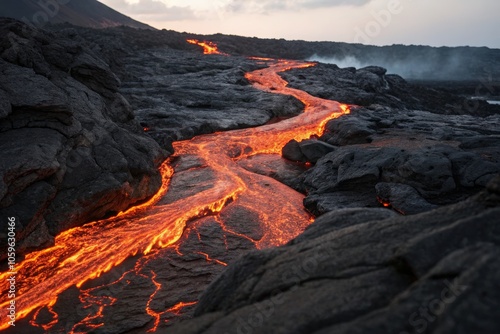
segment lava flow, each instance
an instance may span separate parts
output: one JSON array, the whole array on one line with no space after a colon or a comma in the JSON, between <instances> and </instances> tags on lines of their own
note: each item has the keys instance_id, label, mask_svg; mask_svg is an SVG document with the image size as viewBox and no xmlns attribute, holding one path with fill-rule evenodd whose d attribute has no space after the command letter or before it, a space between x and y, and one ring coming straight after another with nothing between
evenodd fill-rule
<instances>
[{"instance_id":1,"label":"lava flow","mask_svg":"<svg viewBox=\"0 0 500 334\"><path fill-rule=\"evenodd\" d=\"M16 298L17 320L30 316L32 325L38 325L37 317L41 309L48 310L51 320L37 326L49 331L60 319L53 308L62 293L75 286L80 289L81 304L97 304L94 313L84 316L67 331L71 333L85 333L105 325L102 314L104 309L116 303L118 296L100 296L98 302L91 288L82 288L84 284L117 266L130 257L141 254L134 267L110 284L127 284L129 275L139 276L153 283L154 290L148 300L144 301L144 312L148 314L154 324L148 331L155 331L163 314L167 312L178 314L184 307L195 305L195 300L179 301L171 307L154 306L154 300L164 285L153 271L145 270L145 266L161 249L170 248L178 250L184 232L198 224L202 224L209 215L227 232L238 234L225 225L224 216L228 210L236 206L251 209L257 212L262 235L258 240L242 235L253 242L258 249L281 245L300 234L311 221L311 217L303 208L303 195L270 178L247 171L239 165L238 161L257 154L268 153L279 153L284 145L292 139L300 141L322 132L327 121L348 112L348 107L339 103L314 97L302 91L287 87L287 82L277 74L290 69L314 66L313 63L294 61L269 61L269 67L246 74L246 78L257 88L272 93L292 95L304 103L305 109L303 114L280 122L259 127L200 136L190 140L174 143L176 154L162 165L163 185L160 191L148 202L109 219L93 222L67 231L56 237L54 246L28 255L16 268ZM190 157L203 162L203 170L210 170L215 181L182 198L166 199L169 195L169 182L178 174L171 165L174 160ZM6 329L8 325L7 308L10 301L7 297L9 272L0 274L2 296L0 300L0 329ZM214 45L206 42L190 41L204 47L206 53L219 52ZM206 252L199 251L196 255L224 267L226 263L210 257ZM200 168L186 168L182 173L196 173Z\"/></svg>"},{"instance_id":2,"label":"lava flow","mask_svg":"<svg viewBox=\"0 0 500 334\"><path fill-rule=\"evenodd\" d=\"M209 41L201 41L194 39L188 39L187 42L191 44L197 45L202 47L203 49L204 54L211 54L228 55L218 50L218 46L214 43Z\"/></svg>"}]
</instances>

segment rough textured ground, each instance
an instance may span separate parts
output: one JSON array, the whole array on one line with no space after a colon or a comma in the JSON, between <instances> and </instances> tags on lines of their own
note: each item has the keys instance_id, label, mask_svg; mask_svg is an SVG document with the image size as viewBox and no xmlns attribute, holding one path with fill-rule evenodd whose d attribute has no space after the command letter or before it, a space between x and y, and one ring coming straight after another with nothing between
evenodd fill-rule
<instances>
[{"instance_id":1,"label":"rough textured ground","mask_svg":"<svg viewBox=\"0 0 500 334\"><path fill-rule=\"evenodd\" d=\"M94 28L103 28L121 26L125 26L144 29L155 29L148 25L137 21L116 11L100 2L95 0L65 1L60 0L54 1L18 0L3 0L0 4L0 16L12 18L26 22L30 22L35 25L40 26L50 23L61 23L68 22L75 25Z\"/></svg>"},{"instance_id":2,"label":"rough textured ground","mask_svg":"<svg viewBox=\"0 0 500 334\"><path fill-rule=\"evenodd\" d=\"M265 93L253 88L243 75L247 72L259 68L255 61L242 57L231 57L219 55L206 56L200 53L190 53L164 48L136 52L124 59L126 75L123 77L126 81L121 90L134 109L135 115L144 127L148 128L148 133L160 142L164 142L188 139L197 135L261 125L277 118L288 118L303 111L303 104L291 97Z\"/></svg>"},{"instance_id":3,"label":"rough textured ground","mask_svg":"<svg viewBox=\"0 0 500 334\"><path fill-rule=\"evenodd\" d=\"M317 140L307 140L301 143L289 143L283 150L283 155L290 160L310 162L315 165L301 176L302 190L308 194L304 204L312 213L320 214L343 207L375 207L383 203L404 214L411 214L430 210L436 206L463 200L485 186L490 179L500 172L500 110L499 106L479 103L470 111L454 107L474 102L444 92L421 88L416 90L401 78L386 75L382 68L373 67L357 70L341 69L329 65L323 68L312 68L309 75L303 70L288 72L284 75L295 87L307 90L314 95L335 98L347 103L361 103L367 107L353 107L350 115L330 121L327 125L325 134Z\"/></svg>"},{"instance_id":4,"label":"rough textured ground","mask_svg":"<svg viewBox=\"0 0 500 334\"><path fill-rule=\"evenodd\" d=\"M168 333L410 333L495 333L500 326L496 311L500 305L499 286L500 270L498 259L500 252L500 228L498 222L500 198L500 179L496 177L483 192L463 202L410 217L399 216L385 209L343 209L331 212L317 219L305 233L285 246L275 249L249 253L234 263L215 280L203 294L196 308L194 319L174 326Z\"/></svg>"},{"instance_id":5,"label":"rough textured ground","mask_svg":"<svg viewBox=\"0 0 500 334\"><path fill-rule=\"evenodd\" d=\"M148 257L130 259L98 279L62 294L54 308L61 320L53 329L68 333L77 322L99 312L100 303L106 304L103 316L107 326L94 329L94 333L144 333L160 323L158 332L187 333L404 333L495 333L500 327L495 313L499 305L499 227L500 180L491 181L500 171L499 107L468 100L440 90L416 87L378 67L341 69L330 64L284 74L291 85L322 97L358 104L349 116L328 122L324 136L299 143L291 142L282 150L288 161L278 156L256 156L238 163L246 169L275 178L307 194L305 207L320 216L305 233L281 248L247 253L260 238L258 212L229 205L225 228L213 217L204 218L203 223L188 224L179 249L161 250ZM54 34L23 29L19 24L1 20L0 61L0 130L2 154L0 188L1 216L20 215L19 235L25 250L45 245L57 231L116 212L153 194L159 185L158 164L171 150L171 142L206 133L259 125L297 114L303 106L295 99L267 94L251 88L243 73L263 65L242 57L203 56L195 46L185 44L186 35L169 32L148 32L120 28L103 31L66 29ZM175 172L166 202L212 185L213 172L190 160L174 162ZM229 51L250 55L289 54L298 58L309 44L262 41L216 36ZM41 324L51 323L53 314L45 307L36 319ZM194 167L201 169L195 178L185 178L182 171ZM171 308L179 302L193 302L200 301L181 310ZM44 333L25 319L19 325ZM486 56L478 64L489 61L493 52L482 50ZM194 315L193 319L169 328L165 327ZM92 320L73 329L90 329ZM112 294L121 296L118 301L110 304ZM160 281L166 288L156 293Z\"/></svg>"},{"instance_id":6,"label":"rough textured ground","mask_svg":"<svg viewBox=\"0 0 500 334\"><path fill-rule=\"evenodd\" d=\"M52 237L64 230L124 209L153 195L162 183L157 167L168 154L157 143L145 134L133 114L129 104L118 91L120 82L105 62L85 46L82 40L65 38L28 27L16 21L1 19L0 24L0 143L2 155L0 166L0 213L2 217L17 216L19 224L16 228L19 255L27 250L52 242Z\"/></svg>"},{"instance_id":7,"label":"rough textured ground","mask_svg":"<svg viewBox=\"0 0 500 334\"><path fill-rule=\"evenodd\" d=\"M300 237L277 249L251 252L230 265L203 293L194 313L194 319L185 321L168 330L173 333L418 333L496 332L500 326L494 311L499 305L498 286L499 268L495 259L499 252L500 232L498 221L500 199L498 174L500 170L498 108L480 103L470 114L452 104L465 104L463 99L423 88L416 91L401 78L386 75L382 69L342 70L333 67L335 74L307 75L306 69L288 72L284 75L295 86L317 95L334 96L345 102L357 102L366 106L353 108L351 115L330 121L322 138L290 143L282 150L287 159L314 165L295 180L287 178L287 183L306 191L305 207L320 216ZM286 180L280 173L271 173L272 168L253 168L257 172ZM283 164L274 163L275 170L286 170Z\"/></svg>"}]
</instances>

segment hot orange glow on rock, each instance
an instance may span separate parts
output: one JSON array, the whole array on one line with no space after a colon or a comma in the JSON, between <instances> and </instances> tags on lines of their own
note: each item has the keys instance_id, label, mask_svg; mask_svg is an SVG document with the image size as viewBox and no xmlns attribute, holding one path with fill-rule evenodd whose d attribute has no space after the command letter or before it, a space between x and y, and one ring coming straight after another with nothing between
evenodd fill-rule
<instances>
[{"instance_id":1,"label":"hot orange glow on rock","mask_svg":"<svg viewBox=\"0 0 500 334\"><path fill-rule=\"evenodd\" d=\"M52 320L46 324L38 323L38 319L40 312L44 309L40 308L35 312L34 317L30 320L30 324L34 327L40 327L44 329L45 331L49 331L58 321L58 314L52 309L53 305L47 305L47 309L50 314L51 314L52 318Z\"/></svg>"},{"instance_id":2,"label":"hot orange glow on rock","mask_svg":"<svg viewBox=\"0 0 500 334\"><path fill-rule=\"evenodd\" d=\"M80 288L82 304L98 305L97 311L87 316L73 326L72 333L88 332L104 325L102 321L103 310L117 301L112 297L94 297L91 289L81 289L82 285L123 262L129 257L142 253L143 259L153 255L160 248L173 247L180 254L177 243L181 238L189 221L212 215L224 231L237 234L225 225L221 215L228 206L239 206L257 211L263 235L258 241L245 236L258 248L263 248L282 245L298 235L311 223L311 217L303 208L303 195L268 177L252 173L239 166L237 162L250 156L265 153L279 154L283 146L292 139L299 141L321 133L327 121L349 112L348 106L335 102L314 97L302 91L287 87L287 82L277 74L290 69L310 67L313 63L293 61L277 61L267 68L248 73L245 77L257 88L272 93L292 95L305 105L304 113L296 117L260 127L199 136L190 140L174 143L176 154L161 166L163 181L160 191L147 202L120 213L116 217L87 224L67 231L56 237L54 246L28 255L17 267L17 319L23 318L35 310L34 325L40 308L53 306L62 292L73 286ZM162 199L168 191L170 179L174 173L171 163L172 159L186 155L195 156L203 160L208 168L214 172L216 180L210 188L170 203L162 203ZM176 312L195 303L181 303L172 308L160 312L151 308L151 303L162 287L153 271L146 275L141 271L146 260L140 261L130 273L146 277L151 280L156 288L146 305L145 310L154 320L154 326L147 331L155 331L160 322L160 316L166 312ZM0 330L8 327L7 308L9 301L7 297L9 272L0 274L0 287L2 294L0 301ZM204 53L218 53L216 46L207 42L191 41L206 48ZM225 266L225 262L212 258L201 250L198 254L207 260ZM58 320L57 314L53 313L52 321L45 325L49 330ZM123 280L127 273L118 280Z\"/></svg>"},{"instance_id":3,"label":"hot orange glow on rock","mask_svg":"<svg viewBox=\"0 0 500 334\"><path fill-rule=\"evenodd\" d=\"M218 50L218 46L215 43L207 41L201 41L194 39L188 39L187 42L191 44L197 45L202 47L203 49L204 54L211 54L228 55Z\"/></svg>"},{"instance_id":4,"label":"hot orange glow on rock","mask_svg":"<svg viewBox=\"0 0 500 334\"><path fill-rule=\"evenodd\" d=\"M179 314L182 310L184 308L190 306L196 305L198 303L196 302L181 302L166 310L166 312L174 313L175 314Z\"/></svg>"},{"instance_id":5,"label":"hot orange glow on rock","mask_svg":"<svg viewBox=\"0 0 500 334\"><path fill-rule=\"evenodd\" d=\"M223 266L227 266L227 263L224 262L216 259L212 259L207 253L201 252L197 252L197 254L202 255L206 260L206 261L210 262L214 262L218 264Z\"/></svg>"}]
</instances>

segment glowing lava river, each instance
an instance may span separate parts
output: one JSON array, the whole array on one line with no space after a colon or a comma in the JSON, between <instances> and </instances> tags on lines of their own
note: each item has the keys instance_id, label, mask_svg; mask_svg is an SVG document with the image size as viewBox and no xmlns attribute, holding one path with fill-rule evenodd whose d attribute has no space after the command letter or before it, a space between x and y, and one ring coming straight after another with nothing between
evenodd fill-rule
<instances>
[{"instance_id":1,"label":"glowing lava river","mask_svg":"<svg viewBox=\"0 0 500 334\"><path fill-rule=\"evenodd\" d=\"M225 267L227 259L234 259L236 255L221 258L208 246L206 225L223 235L218 240L227 253L238 250L234 237L258 249L282 245L302 232L313 219L303 208L303 195L271 178L253 173L242 167L242 161L258 154L279 154L283 146L292 139L300 141L322 132L327 121L348 112L348 107L336 102L313 97L302 91L290 88L278 73L291 69L315 66L311 63L279 60L267 62L269 67L246 74L246 78L258 89L271 93L292 95L304 103L306 109L299 116L259 127L198 136L190 140L174 143L175 154L162 164L163 184L159 192L149 201L109 219L93 222L67 231L57 236L53 247L31 253L17 266L16 287L17 327L24 326L31 333L110 333L128 330L118 324L125 321L134 322L139 332L154 332L174 317L182 315L183 309L194 307L198 291L178 277L157 272L159 266L167 273L171 267L181 267L191 261L204 261L207 265L219 267L218 273ZM0 278L2 294L0 302L1 331L8 327L8 273L1 273ZM180 194L173 194L170 190L175 180L183 180L190 185ZM194 270L206 286L213 276L205 276L201 263ZM182 244L197 239L200 249L187 251ZM187 293L171 296L172 284ZM244 226L248 220L258 229L258 233L248 231L248 226ZM123 314L116 310L122 307L134 310L133 314ZM204 184L197 181L201 174L210 176ZM138 302L133 296L142 294L147 297Z\"/></svg>"}]
</instances>

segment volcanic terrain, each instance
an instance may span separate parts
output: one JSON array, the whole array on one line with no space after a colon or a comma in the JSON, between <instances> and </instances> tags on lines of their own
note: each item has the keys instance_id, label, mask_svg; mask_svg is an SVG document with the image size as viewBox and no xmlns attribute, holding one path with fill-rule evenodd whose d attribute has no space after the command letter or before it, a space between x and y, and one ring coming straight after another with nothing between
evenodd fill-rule
<instances>
[{"instance_id":1,"label":"volcanic terrain","mask_svg":"<svg viewBox=\"0 0 500 334\"><path fill-rule=\"evenodd\" d=\"M7 313L10 272L6 253L2 253L0 316L2 333L415 333L495 333L500 327L496 312L500 306L500 247L500 106L461 93L459 89L442 89L442 80L421 86L379 66L355 68L305 61L314 53L347 52L349 45L251 40L234 36L203 36L121 27L99 30L63 25L40 29L12 19L0 19L0 217L16 217L16 327L9 327ZM491 80L481 83L495 97L499 50L467 50L478 57L463 70L468 81L477 74L482 63L492 63ZM7 250L7 225L0 246Z\"/></svg>"}]
</instances>

